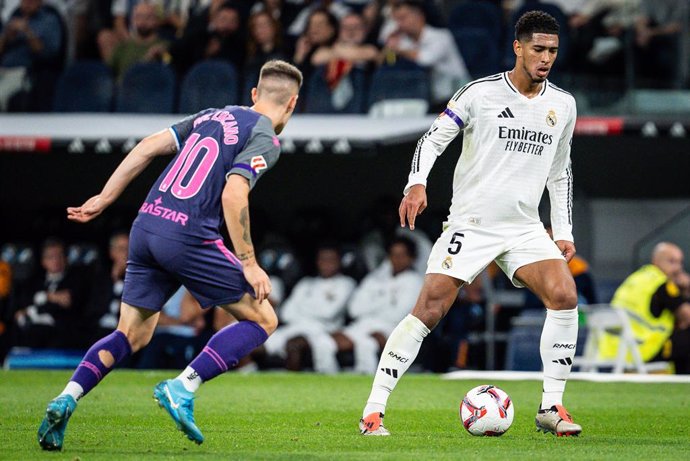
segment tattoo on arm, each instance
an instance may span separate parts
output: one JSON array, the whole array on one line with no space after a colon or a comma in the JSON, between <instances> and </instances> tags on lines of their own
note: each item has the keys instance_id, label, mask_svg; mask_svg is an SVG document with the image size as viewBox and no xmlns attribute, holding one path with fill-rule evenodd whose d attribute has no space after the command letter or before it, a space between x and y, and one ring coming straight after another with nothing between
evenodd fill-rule
<instances>
[{"instance_id":1,"label":"tattoo on arm","mask_svg":"<svg viewBox=\"0 0 690 461\"><path fill-rule=\"evenodd\" d=\"M245 243L251 246L252 244L250 233L249 220L249 215L248 208L246 205L240 212L240 223L243 229L243 233L242 237Z\"/></svg>"},{"instance_id":2,"label":"tattoo on arm","mask_svg":"<svg viewBox=\"0 0 690 461\"><path fill-rule=\"evenodd\" d=\"M238 259L242 261L245 261L254 257L254 252L253 250L249 250L249 251L237 254Z\"/></svg>"}]
</instances>

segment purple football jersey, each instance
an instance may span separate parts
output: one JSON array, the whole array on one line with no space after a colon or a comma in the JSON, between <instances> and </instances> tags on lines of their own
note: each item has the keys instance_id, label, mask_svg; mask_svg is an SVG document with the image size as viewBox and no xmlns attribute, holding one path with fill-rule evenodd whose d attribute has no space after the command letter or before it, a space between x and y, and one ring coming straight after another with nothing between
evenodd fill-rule
<instances>
[{"instance_id":1,"label":"purple football jersey","mask_svg":"<svg viewBox=\"0 0 690 461\"><path fill-rule=\"evenodd\" d=\"M269 119L247 107L239 106L228 106L221 109L208 109L189 117L174 125L170 129L178 144L178 152L152 187L133 224L155 234L182 241L193 242L216 240L220 237L219 229L223 222L221 198L229 174L238 174L248 179L252 188L260 176L277 162L280 152L280 145Z\"/></svg>"}]
</instances>

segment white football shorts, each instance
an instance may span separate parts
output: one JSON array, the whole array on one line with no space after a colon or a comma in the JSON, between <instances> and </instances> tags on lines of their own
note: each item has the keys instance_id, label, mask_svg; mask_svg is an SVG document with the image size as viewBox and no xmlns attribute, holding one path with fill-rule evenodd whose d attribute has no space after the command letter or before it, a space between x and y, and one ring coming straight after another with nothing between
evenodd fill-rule
<instances>
[{"instance_id":1,"label":"white football shorts","mask_svg":"<svg viewBox=\"0 0 690 461\"><path fill-rule=\"evenodd\" d=\"M428 262L426 273L443 274L470 283L494 260L517 288L525 286L513 277L517 269L525 265L543 260L558 259L564 260L563 255L541 224L535 226L505 227L488 229L477 225L446 222L444 226L444 231L433 246Z\"/></svg>"}]
</instances>

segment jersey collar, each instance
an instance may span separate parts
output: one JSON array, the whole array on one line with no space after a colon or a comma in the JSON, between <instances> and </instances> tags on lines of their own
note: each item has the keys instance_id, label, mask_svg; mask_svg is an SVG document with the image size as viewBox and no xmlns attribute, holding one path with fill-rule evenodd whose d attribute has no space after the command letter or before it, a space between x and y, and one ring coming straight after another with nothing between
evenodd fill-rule
<instances>
[{"instance_id":1,"label":"jersey collar","mask_svg":"<svg viewBox=\"0 0 690 461\"><path fill-rule=\"evenodd\" d=\"M542 83L542 88L538 95L533 98L528 98L519 92L512 83L508 75L508 71L503 72L503 79L506 84L511 91L517 95L529 100L531 99L535 99L541 96L545 93L548 86L548 78Z\"/></svg>"}]
</instances>

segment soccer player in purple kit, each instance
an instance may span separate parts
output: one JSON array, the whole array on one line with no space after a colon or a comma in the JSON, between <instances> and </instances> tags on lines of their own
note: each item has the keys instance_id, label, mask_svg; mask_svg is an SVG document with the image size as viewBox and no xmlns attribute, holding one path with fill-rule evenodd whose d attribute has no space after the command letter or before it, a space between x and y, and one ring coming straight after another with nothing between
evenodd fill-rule
<instances>
[{"instance_id":1,"label":"soccer player in purple kit","mask_svg":"<svg viewBox=\"0 0 690 461\"><path fill-rule=\"evenodd\" d=\"M250 234L248 195L258 179L278 161L280 146L277 138L294 111L303 76L295 66L275 59L262 67L257 87L252 90L253 107L230 106L220 109L207 109L142 140L118 166L99 194L89 199L82 206L67 208L69 220L87 222L95 218L117 199L129 183L143 171L157 155L176 154L151 189L132 226L128 261L119 324L114 332L98 341L89 349L62 393L50 402L38 431L38 442L44 450L62 450L66 425L80 398L87 394L124 358L144 347L152 337L162 306L182 283L204 307L221 306L240 321L217 332L202 351L178 377L160 383L154 387L154 397L168 412L178 428L199 445L205 439L193 420L194 394L201 384L234 367L240 359L265 341L277 326L277 318L267 298L271 290L269 278L257 263ZM224 247L219 229L224 219L236 254Z\"/></svg>"}]
</instances>

